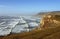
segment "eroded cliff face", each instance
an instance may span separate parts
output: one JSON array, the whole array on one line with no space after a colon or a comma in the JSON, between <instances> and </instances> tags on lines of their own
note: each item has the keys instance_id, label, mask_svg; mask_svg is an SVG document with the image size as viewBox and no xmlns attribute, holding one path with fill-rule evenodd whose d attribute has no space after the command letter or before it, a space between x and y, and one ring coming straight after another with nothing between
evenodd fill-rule
<instances>
[{"instance_id":1,"label":"eroded cliff face","mask_svg":"<svg viewBox=\"0 0 60 39\"><path fill-rule=\"evenodd\" d=\"M60 26L60 15L45 15L44 15L42 20L41 18L40 26L41 24L40 28L42 29L47 28L52 28Z\"/></svg>"}]
</instances>

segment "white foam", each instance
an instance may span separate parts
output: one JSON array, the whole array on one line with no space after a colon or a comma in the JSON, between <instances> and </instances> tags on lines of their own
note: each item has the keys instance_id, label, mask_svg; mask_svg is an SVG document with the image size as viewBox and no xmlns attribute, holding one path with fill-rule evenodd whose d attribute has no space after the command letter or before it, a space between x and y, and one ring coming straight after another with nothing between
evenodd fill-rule
<instances>
[{"instance_id":1,"label":"white foam","mask_svg":"<svg viewBox=\"0 0 60 39\"><path fill-rule=\"evenodd\" d=\"M3 19L5 21L0 25L0 36L5 36L11 33L21 33L21 32L28 32L33 29L31 27L33 27L33 28L38 27L40 25L38 24L40 19L37 18L31 18L31 17L20 17L20 19ZM6 21L8 22L6 23ZM28 20L28 23L27 20ZM30 28L29 28L30 27Z\"/></svg>"}]
</instances>

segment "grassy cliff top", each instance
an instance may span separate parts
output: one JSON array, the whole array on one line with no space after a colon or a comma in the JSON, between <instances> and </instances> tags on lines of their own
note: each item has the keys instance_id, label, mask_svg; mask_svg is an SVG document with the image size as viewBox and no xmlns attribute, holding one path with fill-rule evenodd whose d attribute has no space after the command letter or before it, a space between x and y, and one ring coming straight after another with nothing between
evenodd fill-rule
<instances>
[{"instance_id":1,"label":"grassy cliff top","mask_svg":"<svg viewBox=\"0 0 60 39\"><path fill-rule=\"evenodd\" d=\"M40 12L36 15L44 15L49 14L56 15L60 15L60 11L53 11L49 12Z\"/></svg>"}]
</instances>

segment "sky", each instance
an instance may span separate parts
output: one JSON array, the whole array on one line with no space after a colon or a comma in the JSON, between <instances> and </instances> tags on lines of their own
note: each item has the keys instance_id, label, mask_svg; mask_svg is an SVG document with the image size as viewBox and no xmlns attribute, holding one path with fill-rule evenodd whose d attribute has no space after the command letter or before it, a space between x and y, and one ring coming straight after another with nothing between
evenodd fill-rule
<instances>
[{"instance_id":1,"label":"sky","mask_svg":"<svg viewBox=\"0 0 60 39\"><path fill-rule=\"evenodd\" d=\"M53 11L60 11L60 0L0 0L0 15L31 15L38 14L40 12Z\"/></svg>"}]
</instances>

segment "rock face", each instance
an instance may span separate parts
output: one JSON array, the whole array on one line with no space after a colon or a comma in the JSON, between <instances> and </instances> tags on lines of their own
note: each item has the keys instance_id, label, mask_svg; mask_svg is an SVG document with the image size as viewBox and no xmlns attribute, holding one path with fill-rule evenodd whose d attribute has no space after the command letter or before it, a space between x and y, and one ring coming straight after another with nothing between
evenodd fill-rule
<instances>
[{"instance_id":1,"label":"rock face","mask_svg":"<svg viewBox=\"0 0 60 39\"><path fill-rule=\"evenodd\" d=\"M39 27L44 28L53 28L59 26L60 26L60 15L55 15L47 14L49 15L45 15L41 21L40 24L42 25Z\"/></svg>"}]
</instances>

